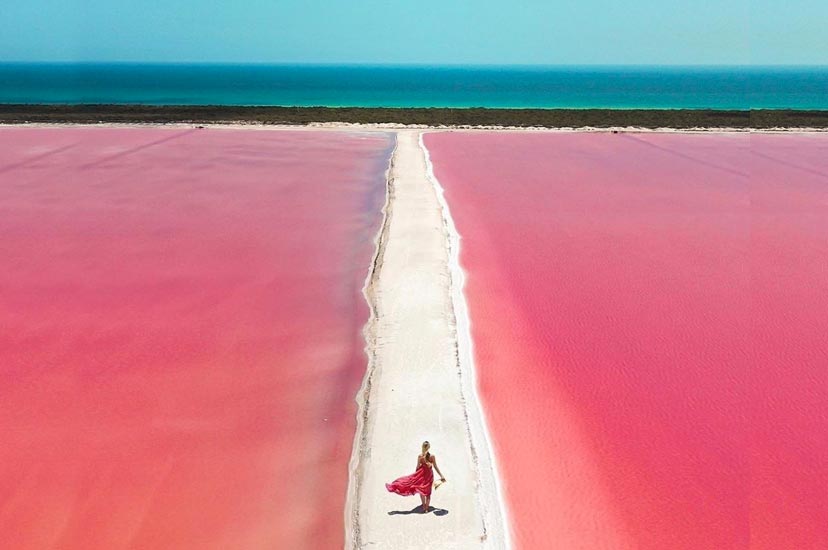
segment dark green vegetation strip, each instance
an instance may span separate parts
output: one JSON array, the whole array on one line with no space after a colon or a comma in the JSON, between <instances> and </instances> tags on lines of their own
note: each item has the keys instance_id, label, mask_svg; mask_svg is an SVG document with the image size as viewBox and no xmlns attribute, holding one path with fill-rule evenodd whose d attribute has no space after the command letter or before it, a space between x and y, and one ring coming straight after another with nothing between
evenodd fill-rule
<instances>
[{"instance_id":1,"label":"dark green vegetation strip","mask_svg":"<svg viewBox=\"0 0 828 550\"><path fill-rule=\"evenodd\" d=\"M196 123L239 122L274 124L301 124L330 122L412 124L434 126L446 125L471 126L603 127L690 128L694 127L741 128L803 127L828 128L828 111L756 110L751 111L687 110L544 109L356 108L294 107L97 105L28 105L0 104L0 123L40 122L45 123L166 123L177 122Z\"/></svg>"}]
</instances>

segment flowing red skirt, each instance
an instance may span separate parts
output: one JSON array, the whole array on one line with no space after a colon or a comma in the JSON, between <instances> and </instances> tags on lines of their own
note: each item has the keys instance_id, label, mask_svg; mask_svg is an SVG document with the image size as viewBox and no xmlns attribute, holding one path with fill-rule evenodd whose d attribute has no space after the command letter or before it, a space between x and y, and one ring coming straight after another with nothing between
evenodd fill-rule
<instances>
[{"instance_id":1,"label":"flowing red skirt","mask_svg":"<svg viewBox=\"0 0 828 550\"><path fill-rule=\"evenodd\" d=\"M433 477L433 473L432 468L421 466L411 475L402 477L385 486L388 491L404 496L410 496L416 494L420 494L426 496L430 496L432 491Z\"/></svg>"}]
</instances>

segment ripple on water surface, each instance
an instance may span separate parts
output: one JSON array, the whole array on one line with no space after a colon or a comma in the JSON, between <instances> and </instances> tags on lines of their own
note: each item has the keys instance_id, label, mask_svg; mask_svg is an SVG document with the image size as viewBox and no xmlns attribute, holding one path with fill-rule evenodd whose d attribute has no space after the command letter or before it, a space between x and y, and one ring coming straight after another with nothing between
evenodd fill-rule
<instances>
[{"instance_id":1,"label":"ripple on water surface","mask_svg":"<svg viewBox=\"0 0 828 550\"><path fill-rule=\"evenodd\" d=\"M331 548L343 545L343 510L355 416L354 397L366 368L361 329L369 315L361 291L372 256L384 198L384 176L393 140L384 134L206 129L8 128L0 130L0 375L3 380L0 401L0 546L22 550L49 548Z\"/></svg>"},{"instance_id":2,"label":"ripple on water surface","mask_svg":"<svg viewBox=\"0 0 828 550\"><path fill-rule=\"evenodd\" d=\"M828 398L826 331L828 324L828 136L719 134L454 133L430 133L424 138L459 232L480 391L495 447L517 545L526 548L616 548L816 548L828 545L826 409Z\"/></svg>"}]
</instances>

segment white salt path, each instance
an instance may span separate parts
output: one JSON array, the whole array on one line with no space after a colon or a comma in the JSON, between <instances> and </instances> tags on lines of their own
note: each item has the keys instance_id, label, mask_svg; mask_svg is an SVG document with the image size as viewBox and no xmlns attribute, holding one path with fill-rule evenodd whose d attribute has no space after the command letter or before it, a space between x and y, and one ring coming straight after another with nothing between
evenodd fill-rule
<instances>
[{"instance_id":1,"label":"white salt path","mask_svg":"<svg viewBox=\"0 0 828 550\"><path fill-rule=\"evenodd\" d=\"M508 544L480 411L474 394L465 310L460 290L462 276L456 262L456 237L448 213L443 210L441 195L429 179L426 159L416 131L400 131L389 179L389 198L375 266L365 292L374 312L367 331L370 365L359 401L362 407L352 462L352 476L346 513L347 548L393 549L412 548L505 548ZM427 439L448 482L431 495L435 512L419 514L420 497L403 497L386 492L385 483L414 472L421 442ZM456 318L461 323L459 344Z\"/></svg>"}]
</instances>

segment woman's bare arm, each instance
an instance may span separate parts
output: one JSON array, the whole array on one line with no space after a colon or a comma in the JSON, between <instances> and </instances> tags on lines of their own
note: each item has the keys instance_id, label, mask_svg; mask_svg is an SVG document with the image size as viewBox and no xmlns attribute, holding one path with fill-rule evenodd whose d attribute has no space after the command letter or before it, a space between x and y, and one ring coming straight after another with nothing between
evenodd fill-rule
<instances>
[{"instance_id":1,"label":"woman's bare arm","mask_svg":"<svg viewBox=\"0 0 828 550\"><path fill-rule=\"evenodd\" d=\"M434 468L440 476L441 480L441 481L445 481L445 479L442 473L437 465L436 458L434 455L431 455L431 461L434 467Z\"/></svg>"}]
</instances>

